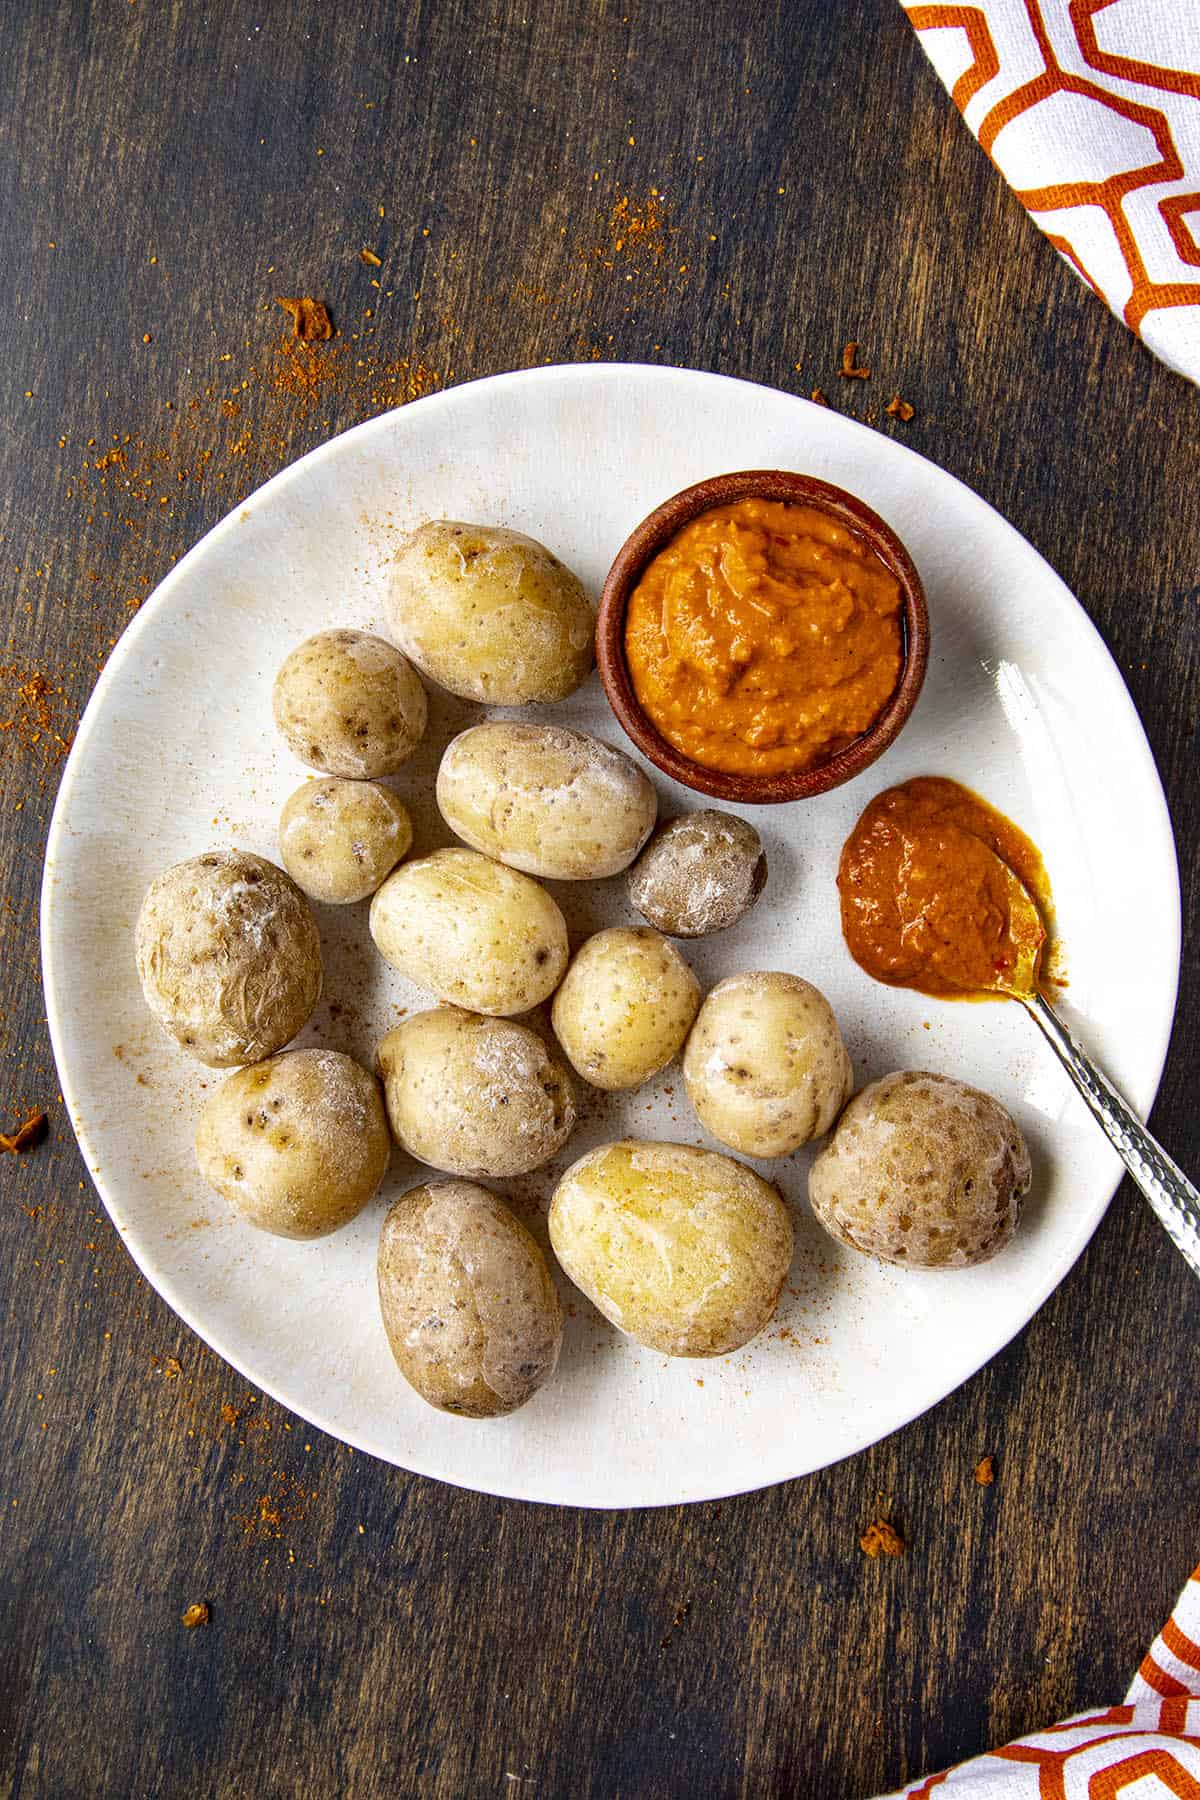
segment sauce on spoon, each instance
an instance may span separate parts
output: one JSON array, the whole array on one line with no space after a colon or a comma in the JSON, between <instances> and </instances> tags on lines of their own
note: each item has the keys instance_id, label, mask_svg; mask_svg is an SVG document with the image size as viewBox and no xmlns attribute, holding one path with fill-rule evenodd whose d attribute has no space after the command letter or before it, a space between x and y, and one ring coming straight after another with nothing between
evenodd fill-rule
<instances>
[{"instance_id":1,"label":"sauce on spoon","mask_svg":"<svg viewBox=\"0 0 1200 1800\"><path fill-rule=\"evenodd\" d=\"M919 777L882 792L868 805L843 848L838 875L843 934L852 956L875 980L945 998L1002 998L1035 992L1048 936L1044 919L1052 914L1050 888L1039 851L1018 827L970 790L947 778Z\"/></svg>"}]
</instances>

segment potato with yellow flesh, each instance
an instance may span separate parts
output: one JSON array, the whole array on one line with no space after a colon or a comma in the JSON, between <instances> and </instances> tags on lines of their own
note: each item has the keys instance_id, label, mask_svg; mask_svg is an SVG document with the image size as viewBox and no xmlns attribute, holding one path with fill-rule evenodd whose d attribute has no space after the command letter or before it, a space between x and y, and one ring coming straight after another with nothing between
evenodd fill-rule
<instances>
[{"instance_id":1,"label":"potato with yellow flesh","mask_svg":"<svg viewBox=\"0 0 1200 1800\"><path fill-rule=\"evenodd\" d=\"M772 1318L791 1261L794 1238L790 1217L777 1189L745 1166L723 1155L688 1146L627 1140L593 1149L565 1173L553 1197L549 1218L550 1241L564 1270L610 1321L640 1343L670 1356L707 1357L734 1351L760 1332Z\"/></svg>"},{"instance_id":2,"label":"potato with yellow flesh","mask_svg":"<svg viewBox=\"0 0 1200 1800\"><path fill-rule=\"evenodd\" d=\"M683 1063L686 1092L701 1123L723 1143L745 1155L763 1159L785 1156L831 1128L852 1090L852 1068L833 1011L820 991L797 975L758 971L736 974L719 983L706 998L688 1039Z\"/></svg>"},{"instance_id":3,"label":"potato with yellow flesh","mask_svg":"<svg viewBox=\"0 0 1200 1800\"><path fill-rule=\"evenodd\" d=\"M530 1011L555 990L568 963L568 941L564 917L552 897L533 880L469 849L443 849L402 866L385 881L373 898L369 919L371 935L384 959L411 981L445 1001L482 1013L504 1016Z\"/></svg>"},{"instance_id":4,"label":"potato with yellow flesh","mask_svg":"<svg viewBox=\"0 0 1200 1800\"><path fill-rule=\"evenodd\" d=\"M552 1017L555 1034L576 1071L593 1086L611 1091L641 1086L672 1060L684 1043L700 1002L700 983L675 947L651 928L616 928L594 934L579 949L554 999Z\"/></svg>"},{"instance_id":5,"label":"potato with yellow flesh","mask_svg":"<svg viewBox=\"0 0 1200 1800\"><path fill-rule=\"evenodd\" d=\"M490 705L553 703L572 693L588 675L593 663L594 616L586 594L578 578L543 545L520 533L499 527L436 519L423 524L407 536L398 547L385 606L392 635L424 675L458 696Z\"/></svg>"},{"instance_id":6,"label":"potato with yellow flesh","mask_svg":"<svg viewBox=\"0 0 1200 1800\"><path fill-rule=\"evenodd\" d=\"M603 879L624 870L640 850L655 822L658 800L649 779L626 755L597 739L565 727L489 720L458 735L445 750L437 780L437 803L449 827L470 846L508 865L540 878L575 881Z\"/></svg>"},{"instance_id":7,"label":"potato with yellow flesh","mask_svg":"<svg viewBox=\"0 0 1200 1800\"><path fill-rule=\"evenodd\" d=\"M482 1187L460 1180L417 1186L394 1201L384 1221L378 1248L378 1290L384 1327L398 1368L419 1395L437 1409L468 1418L490 1418L510 1413L525 1403L555 1372L562 1340L563 1320L559 1298L542 1253L527 1230L503 1202Z\"/></svg>"},{"instance_id":8,"label":"potato with yellow flesh","mask_svg":"<svg viewBox=\"0 0 1200 1800\"><path fill-rule=\"evenodd\" d=\"M388 1167L391 1145L379 1083L346 1054L306 1048L240 1070L226 1079L206 1103L196 1133L196 1153L201 1176L250 1224L281 1237L308 1239L328 1235L353 1219L374 1196Z\"/></svg>"}]
</instances>

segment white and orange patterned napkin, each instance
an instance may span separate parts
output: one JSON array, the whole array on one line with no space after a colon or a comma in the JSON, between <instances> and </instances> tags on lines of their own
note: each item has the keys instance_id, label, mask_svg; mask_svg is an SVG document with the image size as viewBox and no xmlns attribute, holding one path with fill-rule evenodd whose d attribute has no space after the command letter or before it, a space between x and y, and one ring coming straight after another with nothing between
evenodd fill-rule
<instances>
[{"instance_id":1,"label":"white and orange patterned napkin","mask_svg":"<svg viewBox=\"0 0 1200 1800\"><path fill-rule=\"evenodd\" d=\"M1200 1567L1187 1584L1168 1623L1147 1653L1122 1705L1078 1716L890 1795L885 1800L1015 1800L1103 1800L1121 1795L1136 1800L1173 1796L1200 1798Z\"/></svg>"},{"instance_id":2,"label":"white and orange patterned napkin","mask_svg":"<svg viewBox=\"0 0 1200 1800\"><path fill-rule=\"evenodd\" d=\"M1194 381L1200 381L1200 0L979 0L978 5L905 2L905 10L931 60L977 139L1048 237L1091 286L1160 358Z\"/></svg>"}]
</instances>

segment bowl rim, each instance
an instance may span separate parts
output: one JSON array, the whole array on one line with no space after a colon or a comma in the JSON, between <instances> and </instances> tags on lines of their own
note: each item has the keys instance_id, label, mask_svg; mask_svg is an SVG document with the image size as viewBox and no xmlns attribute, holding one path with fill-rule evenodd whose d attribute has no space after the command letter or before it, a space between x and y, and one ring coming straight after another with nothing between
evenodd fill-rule
<instances>
[{"instance_id":1,"label":"bowl rim","mask_svg":"<svg viewBox=\"0 0 1200 1800\"><path fill-rule=\"evenodd\" d=\"M825 793L860 774L890 746L911 714L923 684L928 662L930 631L925 592L911 555L890 525L854 493L815 476L782 469L754 469L719 474L694 483L662 502L635 527L618 551L603 584L596 620L596 658L606 697L622 729L640 751L663 772L693 791L742 804L785 803ZM819 506L865 540L901 585L902 600L903 656L900 680L872 727L822 764L803 770L751 776L711 769L690 759L663 737L642 708L634 691L625 652L624 631L629 595L650 561L685 525L705 511L751 497Z\"/></svg>"}]
</instances>

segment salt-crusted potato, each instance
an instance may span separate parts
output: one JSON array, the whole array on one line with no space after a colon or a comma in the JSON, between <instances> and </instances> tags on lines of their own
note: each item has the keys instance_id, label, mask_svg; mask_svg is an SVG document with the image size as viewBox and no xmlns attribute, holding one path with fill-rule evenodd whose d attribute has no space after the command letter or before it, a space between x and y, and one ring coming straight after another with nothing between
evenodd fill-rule
<instances>
[{"instance_id":1,"label":"salt-crusted potato","mask_svg":"<svg viewBox=\"0 0 1200 1800\"><path fill-rule=\"evenodd\" d=\"M453 1007L442 1007L412 1016L386 1036L377 1051L389 1119L396 1140L415 1158L454 1175L504 1177L527 1173L558 1153L574 1127L576 1111L569 1075L535 1031L514 1021L483 1016Z\"/></svg>"},{"instance_id":2,"label":"salt-crusted potato","mask_svg":"<svg viewBox=\"0 0 1200 1800\"><path fill-rule=\"evenodd\" d=\"M567 932L562 913L550 895L533 880L471 850L452 847L409 863L393 873L377 892L370 908L370 931L382 956L403 975L443 1000L479 1012L503 1016L526 1012L547 998L560 981L568 960Z\"/></svg>"},{"instance_id":3,"label":"salt-crusted potato","mask_svg":"<svg viewBox=\"0 0 1200 1800\"><path fill-rule=\"evenodd\" d=\"M287 801L280 817L279 836L281 859L289 874L310 897L325 904L351 904L372 895L411 846L413 831L408 809L394 793L378 784L332 778L305 782Z\"/></svg>"},{"instance_id":4,"label":"salt-crusted potato","mask_svg":"<svg viewBox=\"0 0 1200 1800\"><path fill-rule=\"evenodd\" d=\"M327 774L358 780L371 779L395 772L409 759L426 731L428 701L418 675L403 655L382 638L357 630L333 629L311 636L288 655L275 680L272 705L276 724L294 754L303 762Z\"/></svg>"},{"instance_id":5,"label":"salt-crusted potato","mask_svg":"<svg viewBox=\"0 0 1200 1800\"><path fill-rule=\"evenodd\" d=\"M686 1093L701 1123L719 1140L745 1155L760 1158L783 1157L830 1129L852 1092L852 1068L834 1014L821 992L794 974L746 971L721 981L705 999L688 1039L683 1064Z\"/></svg>"},{"instance_id":6,"label":"salt-crusted potato","mask_svg":"<svg viewBox=\"0 0 1200 1800\"><path fill-rule=\"evenodd\" d=\"M624 754L592 737L564 727L495 721L473 727L452 740L443 757L437 780L437 802L449 827L470 846L512 867L544 879L589 880L612 876L630 864L652 829L658 808L655 790L645 774Z\"/></svg>"},{"instance_id":7,"label":"salt-crusted potato","mask_svg":"<svg viewBox=\"0 0 1200 1800\"><path fill-rule=\"evenodd\" d=\"M392 1203L381 1230L377 1266L379 1298L384 1327L399 1370L422 1398L440 1410L473 1419L509 1414L525 1403L555 1373L564 1326L559 1298L542 1253L527 1230L500 1199L470 1182L458 1180L415 1187Z\"/></svg>"},{"instance_id":8,"label":"salt-crusted potato","mask_svg":"<svg viewBox=\"0 0 1200 1800\"><path fill-rule=\"evenodd\" d=\"M135 954L144 997L164 1028L198 1060L222 1068L257 1061L278 1051L297 1034L315 1008L322 988L320 937L306 901L293 881L272 863L248 852L211 851L177 865L158 877L145 894L135 932Z\"/></svg>"},{"instance_id":9,"label":"salt-crusted potato","mask_svg":"<svg viewBox=\"0 0 1200 1800\"><path fill-rule=\"evenodd\" d=\"M398 549L386 605L389 626L397 642L427 677L456 695L494 706L560 701L577 688L592 668L594 619L580 580L541 544L513 530L435 519L410 532Z\"/></svg>"},{"instance_id":10,"label":"salt-crusted potato","mask_svg":"<svg viewBox=\"0 0 1200 1800\"><path fill-rule=\"evenodd\" d=\"M924 1072L897 1072L865 1087L845 1110L830 1141L810 1171L809 1194L818 1221L839 1241L887 1261L925 1269L967 1267L990 1259L1010 1241L1019 1223L1022 1201L1032 1181L1030 1157L1022 1135L1008 1112L990 1096L952 1078Z\"/></svg>"},{"instance_id":11,"label":"salt-crusted potato","mask_svg":"<svg viewBox=\"0 0 1200 1800\"><path fill-rule=\"evenodd\" d=\"M230 1075L205 1103L194 1144L201 1176L250 1224L284 1238L311 1239L332 1233L358 1215L376 1193L388 1166L391 1144L380 1088L374 1077L345 1054L322 1049L303 1049L278 1056Z\"/></svg>"},{"instance_id":12,"label":"salt-crusted potato","mask_svg":"<svg viewBox=\"0 0 1200 1800\"><path fill-rule=\"evenodd\" d=\"M736 1350L764 1328L772 1316L793 1255L792 1220L776 1188L745 1166L722 1155L689 1146L628 1140L591 1150L565 1173L554 1195L549 1216L550 1241L564 1270L609 1320L640 1343L671 1356L713 1356Z\"/></svg>"},{"instance_id":13,"label":"salt-crusted potato","mask_svg":"<svg viewBox=\"0 0 1200 1800\"><path fill-rule=\"evenodd\" d=\"M555 1033L572 1066L589 1084L607 1090L635 1089L667 1065L682 1047L700 1004L700 984L675 947L654 930L643 927L607 929L588 938L577 952L553 1001L552 1018Z\"/></svg>"},{"instance_id":14,"label":"salt-crusted potato","mask_svg":"<svg viewBox=\"0 0 1200 1800\"><path fill-rule=\"evenodd\" d=\"M726 929L745 916L760 896L767 879L767 862L759 834L743 819L707 808L669 821L655 836L628 875L628 894L633 905L656 929L673 936L692 938Z\"/></svg>"}]
</instances>

